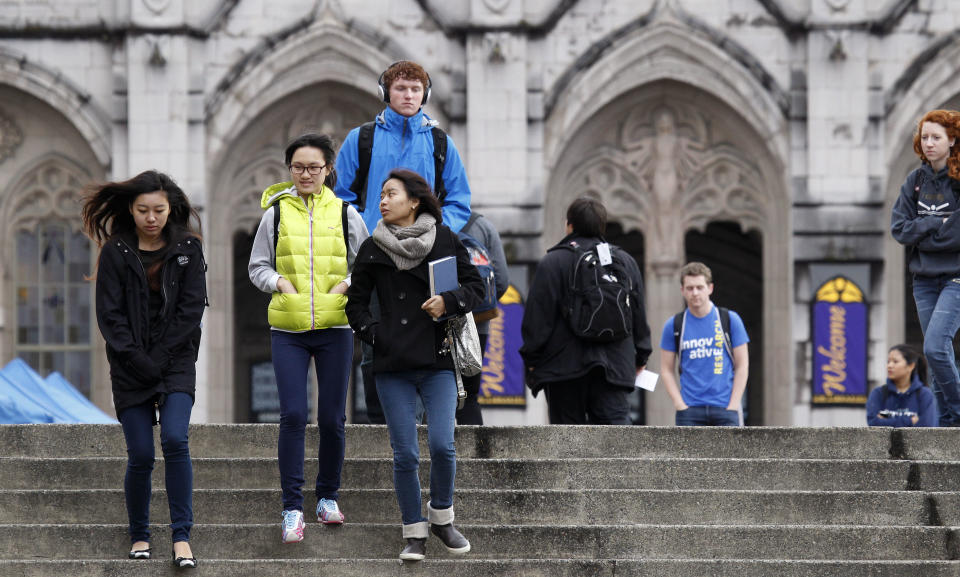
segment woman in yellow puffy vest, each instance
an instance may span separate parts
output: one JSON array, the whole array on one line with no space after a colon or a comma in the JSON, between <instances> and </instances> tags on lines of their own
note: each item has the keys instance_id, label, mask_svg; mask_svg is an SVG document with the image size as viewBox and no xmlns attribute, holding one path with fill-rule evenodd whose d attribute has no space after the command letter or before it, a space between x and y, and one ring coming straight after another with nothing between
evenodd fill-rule
<instances>
[{"instance_id":1,"label":"woman in yellow puffy vest","mask_svg":"<svg viewBox=\"0 0 960 577\"><path fill-rule=\"evenodd\" d=\"M344 434L346 397L353 352L353 338L344 311L352 266L359 246L369 235L358 211L334 196L334 142L328 135L306 134L291 142L284 151L292 181L272 185L263 192L261 203L265 210L252 247L248 270L251 281L262 291L273 294L267 313L271 329L272 356L280 402L280 421L278 455L283 501L281 542L294 543L303 540L304 437L308 415L307 373L311 357L315 364L318 382L319 467L316 482L317 520L325 524L341 524L345 519L337 504L344 456Z\"/></svg>"}]
</instances>

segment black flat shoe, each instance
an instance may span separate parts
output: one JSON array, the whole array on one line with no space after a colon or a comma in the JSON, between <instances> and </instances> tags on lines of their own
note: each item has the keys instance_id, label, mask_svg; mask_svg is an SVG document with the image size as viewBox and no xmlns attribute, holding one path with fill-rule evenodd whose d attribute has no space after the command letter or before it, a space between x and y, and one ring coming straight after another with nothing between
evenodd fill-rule
<instances>
[{"instance_id":1,"label":"black flat shoe","mask_svg":"<svg viewBox=\"0 0 960 577\"><path fill-rule=\"evenodd\" d=\"M130 550L128 554L128 559L151 559L151 548L141 550Z\"/></svg>"},{"instance_id":2,"label":"black flat shoe","mask_svg":"<svg viewBox=\"0 0 960 577\"><path fill-rule=\"evenodd\" d=\"M176 557L175 552L173 555L173 566L179 569L190 568L196 568L198 563L197 559L194 557Z\"/></svg>"}]
</instances>

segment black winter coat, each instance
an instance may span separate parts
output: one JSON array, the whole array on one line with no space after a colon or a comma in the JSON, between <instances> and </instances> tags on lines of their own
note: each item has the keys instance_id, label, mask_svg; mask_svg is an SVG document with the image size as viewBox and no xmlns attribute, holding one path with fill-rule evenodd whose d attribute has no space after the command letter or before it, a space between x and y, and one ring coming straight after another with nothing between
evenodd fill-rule
<instances>
[{"instance_id":1,"label":"black winter coat","mask_svg":"<svg viewBox=\"0 0 960 577\"><path fill-rule=\"evenodd\" d=\"M448 314L465 314L481 303L484 292L482 281L465 248L454 233L446 226L438 225L434 247L418 266L406 271L399 271L385 251L375 243L373 237L366 239L359 249L352 273L346 310L350 325L363 341L374 345L373 372L382 372L414 370L453 370L453 364L449 352L441 353L445 332L446 322L436 322L420 307L430 296L428 262L448 256L456 256L460 288L442 293ZM378 295L381 311L379 322L375 322L369 311L370 296L375 289Z\"/></svg>"},{"instance_id":2,"label":"black winter coat","mask_svg":"<svg viewBox=\"0 0 960 577\"><path fill-rule=\"evenodd\" d=\"M167 253L162 269L162 293L161 326L152 327L148 311L149 291L145 271L138 254L136 236L126 237L115 237L103 245L98 263L96 281L96 312L99 328L105 340L116 413L170 392L185 392L194 395L196 376L195 366L201 334L201 320L207 300L205 276L206 267L200 241L192 236L178 241Z\"/></svg>"},{"instance_id":3,"label":"black winter coat","mask_svg":"<svg viewBox=\"0 0 960 577\"><path fill-rule=\"evenodd\" d=\"M600 343L584 341L576 337L564 316L563 309L568 301L570 277L577 255L575 251L557 248L566 244L577 243L586 249L598 243L600 239L579 237L574 233L561 240L539 263L526 301L521 330L523 342L520 352L526 367L526 381L534 394L551 382L570 380L582 376L595 367L603 367L608 384L633 390L637 368L645 365L651 352L650 333L645 314L643 281L639 268L632 258L625 259L631 273L634 291L630 296L637 305L633 307L633 336L613 343Z\"/></svg>"}]
</instances>

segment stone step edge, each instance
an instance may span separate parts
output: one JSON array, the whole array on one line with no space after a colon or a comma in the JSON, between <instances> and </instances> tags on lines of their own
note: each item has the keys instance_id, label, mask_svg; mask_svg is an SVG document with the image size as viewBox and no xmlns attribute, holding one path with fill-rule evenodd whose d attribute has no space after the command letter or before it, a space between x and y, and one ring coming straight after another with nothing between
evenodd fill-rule
<instances>
[{"instance_id":1,"label":"stone step edge","mask_svg":"<svg viewBox=\"0 0 960 577\"><path fill-rule=\"evenodd\" d=\"M870 525L839 524L835 525L811 524L743 524L727 525L685 524L681 525L632 523L628 524L610 524L582 525L532 524L531 525L467 523L456 522L458 527L468 528L528 531L534 529L553 529L567 531L572 527L593 530L620 530L626 527L633 529L686 529L727 530L731 528L754 530L854 530L887 529L910 530L920 532L931 531L960 531L960 525L942 526L918 525L896 525L892 524ZM103 529L128 528L128 523L55 523L51 524L31 524L30 527L37 530L62 528L73 529L80 527ZM215 529L221 527L233 529L239 527L276 529L278 523L194 523L193 529L202 528ZM384 528L395 529L399 527L399 523L348 523L349 525L380 529ZM25 527L22 523L0 523L0 530ZM151 522L150 527L166 530L169 524ZM307 521L308 525L314 524L319 525L317 521Z\"/></svg>"},{"instance_id":2,"label":"stone step edge","mask_svg":"<svg viewBox=\"0 0 960 577\"><path fill-rule=\"evenodd\" d=\"M825 497L835 495L841 496L858 495L876 496L880 495L901 496L942 496L959 495L960 491L888 490L791 490L777 489L773 490L759 489L637 489L633 488L625 489L612 488L596 489L541 489L537 488L521 489L501 489L457 488L455 494L488 494L496 496L519 495L554 495L563 496L588 492L592 494L640 494L723 495L751 495L755 494L788 496L805 495ZM114 494L123 493L123 488L71 489L0 489L0 494L24 495L33 494L81 495L96 494ZM281 488L194 488L192 493L243 493L273 495L280 492ZM341 487L340 493L354 494L373 493L394 493L394 488L357 488ZM165 494L164 488L152 488L152 494ZM422 491L426 492L430 486L423 486Z\"/></svg>"}]
</instances>

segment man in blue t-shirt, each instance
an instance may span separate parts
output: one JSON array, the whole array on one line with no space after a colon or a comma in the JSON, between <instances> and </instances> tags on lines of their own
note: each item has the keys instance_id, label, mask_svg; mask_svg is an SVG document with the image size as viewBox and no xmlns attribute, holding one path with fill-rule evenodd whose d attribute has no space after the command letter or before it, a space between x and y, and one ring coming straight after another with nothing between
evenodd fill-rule
<instances>
[{"instance_id":1,"label":"man in blue t-shirt","mask_svg":"<svg viewBox=\"0 0 960 577\"><path fill-rule=\"evenodd\" d=\"M741 426L741 399L746 387L748 371L748 338L741 318L733 311L729 311L729 343L724 332L719 310L710 299L713 289L711 270L704 263L690 262L680 270L682 292L687 308L683 313L680 335L680 386L674 375L677 353L673 315L664 324L661 341L661 378L677 412L675 422L677 426Z\"/></svg>"}]
</instances>

